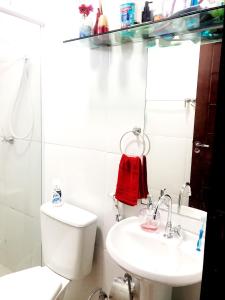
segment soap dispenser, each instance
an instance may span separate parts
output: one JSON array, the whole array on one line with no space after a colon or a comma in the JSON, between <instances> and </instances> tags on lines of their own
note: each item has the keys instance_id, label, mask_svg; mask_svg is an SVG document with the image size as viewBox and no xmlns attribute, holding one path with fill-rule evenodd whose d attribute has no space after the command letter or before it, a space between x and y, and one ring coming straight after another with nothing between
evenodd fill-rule
<instances>
[{"instance_id":1,"label":"soap dispenser","mask_svg":"<svg viewBox=\"0 0 225 300\"><path fill-rule=\"evenodd\" d=\"M154 2L145 1L145 5L143 10L142 13L142 22L146 22L153 21L153 11L150 9L149 4L151 4Z\"/></svg>"}]
</instances>

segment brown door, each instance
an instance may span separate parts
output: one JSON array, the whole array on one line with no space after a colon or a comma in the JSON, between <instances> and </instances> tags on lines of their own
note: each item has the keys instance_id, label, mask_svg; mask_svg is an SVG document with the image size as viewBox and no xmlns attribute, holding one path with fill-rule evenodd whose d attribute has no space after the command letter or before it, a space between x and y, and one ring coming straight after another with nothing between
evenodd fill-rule
<instances>
[{"instance_id":1,"label":"brown door","mask_svg":"<svg viewBox=\"0 0 225 300\"><path fill-rule=\"evenodd\" d=\"M195 120L193 142L191 177L191 183L192 195L190 199L190 206L207 211L208 205L209 177L212 161L212 152L215 124L216 103L220 61L221 47L221 43L202 45L200 51L200 55L198 79L197 94L196 103Z\"/></svg>"}]
</instances>

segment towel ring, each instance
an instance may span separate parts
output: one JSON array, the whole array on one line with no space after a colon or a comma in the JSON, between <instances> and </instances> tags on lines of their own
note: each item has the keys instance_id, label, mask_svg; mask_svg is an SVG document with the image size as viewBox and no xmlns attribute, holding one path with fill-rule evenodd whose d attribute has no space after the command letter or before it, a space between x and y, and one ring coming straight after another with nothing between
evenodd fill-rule
<instances>
[{"instance_id":1,"label":"towel ring","mask_svg":"<svg viewBox=\"0 0 225 300\"><path fill-rule=\"evenodd\" d=\"M141 128L135 127L134 127L132 131L128 131L123 134L120 140L120 150L121 154L123 154L122 145L122 141L125 136L131 133L132 133L137 137L142 137L143 150L141 155L148 155L150 151L151 145L149 137L148 137L144 132L142 136L141 133ZM148 145L147 146L147 151L144 150L146 150L146 146L145 137Z\"/></svg>"}]
</instances>

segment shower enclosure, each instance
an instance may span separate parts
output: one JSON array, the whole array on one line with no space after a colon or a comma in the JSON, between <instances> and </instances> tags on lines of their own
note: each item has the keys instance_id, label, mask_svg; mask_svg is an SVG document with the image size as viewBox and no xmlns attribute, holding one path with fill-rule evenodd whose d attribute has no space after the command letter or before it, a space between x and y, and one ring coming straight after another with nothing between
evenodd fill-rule
<instances>
[{"instance_id":1,"label":"shower enclosure","mask_svg":"<svg viewBox=\"0 0 225 300\"><path fill-rule=\"evenodd\" d=\"M0 276L29 267L41 264L41 247L39 217L39 209L41 202L41 102L40 57L41 51L40 44L41 26L31 22L4 12L4 9L0 10Z\"/></svg>"}]
</instances>

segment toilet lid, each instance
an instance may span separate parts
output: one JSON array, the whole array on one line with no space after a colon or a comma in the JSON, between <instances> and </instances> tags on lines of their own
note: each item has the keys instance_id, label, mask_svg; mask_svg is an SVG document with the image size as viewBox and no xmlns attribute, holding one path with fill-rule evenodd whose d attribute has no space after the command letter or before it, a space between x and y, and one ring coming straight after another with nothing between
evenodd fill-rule
<instances>
[{"instance_id":1,"label":"toilet lid","mask_svg":"<svg viewBox=\"0 0 225 300\"><path fill-rule=\"evenodd\" d=\"M0 277L0 299L9 300L43 300L54 300L57 295L61 289L62 283L59 276L50 270L46 267L41 267L39 266L10 274Z\"/></svg>"}]
</instances>

